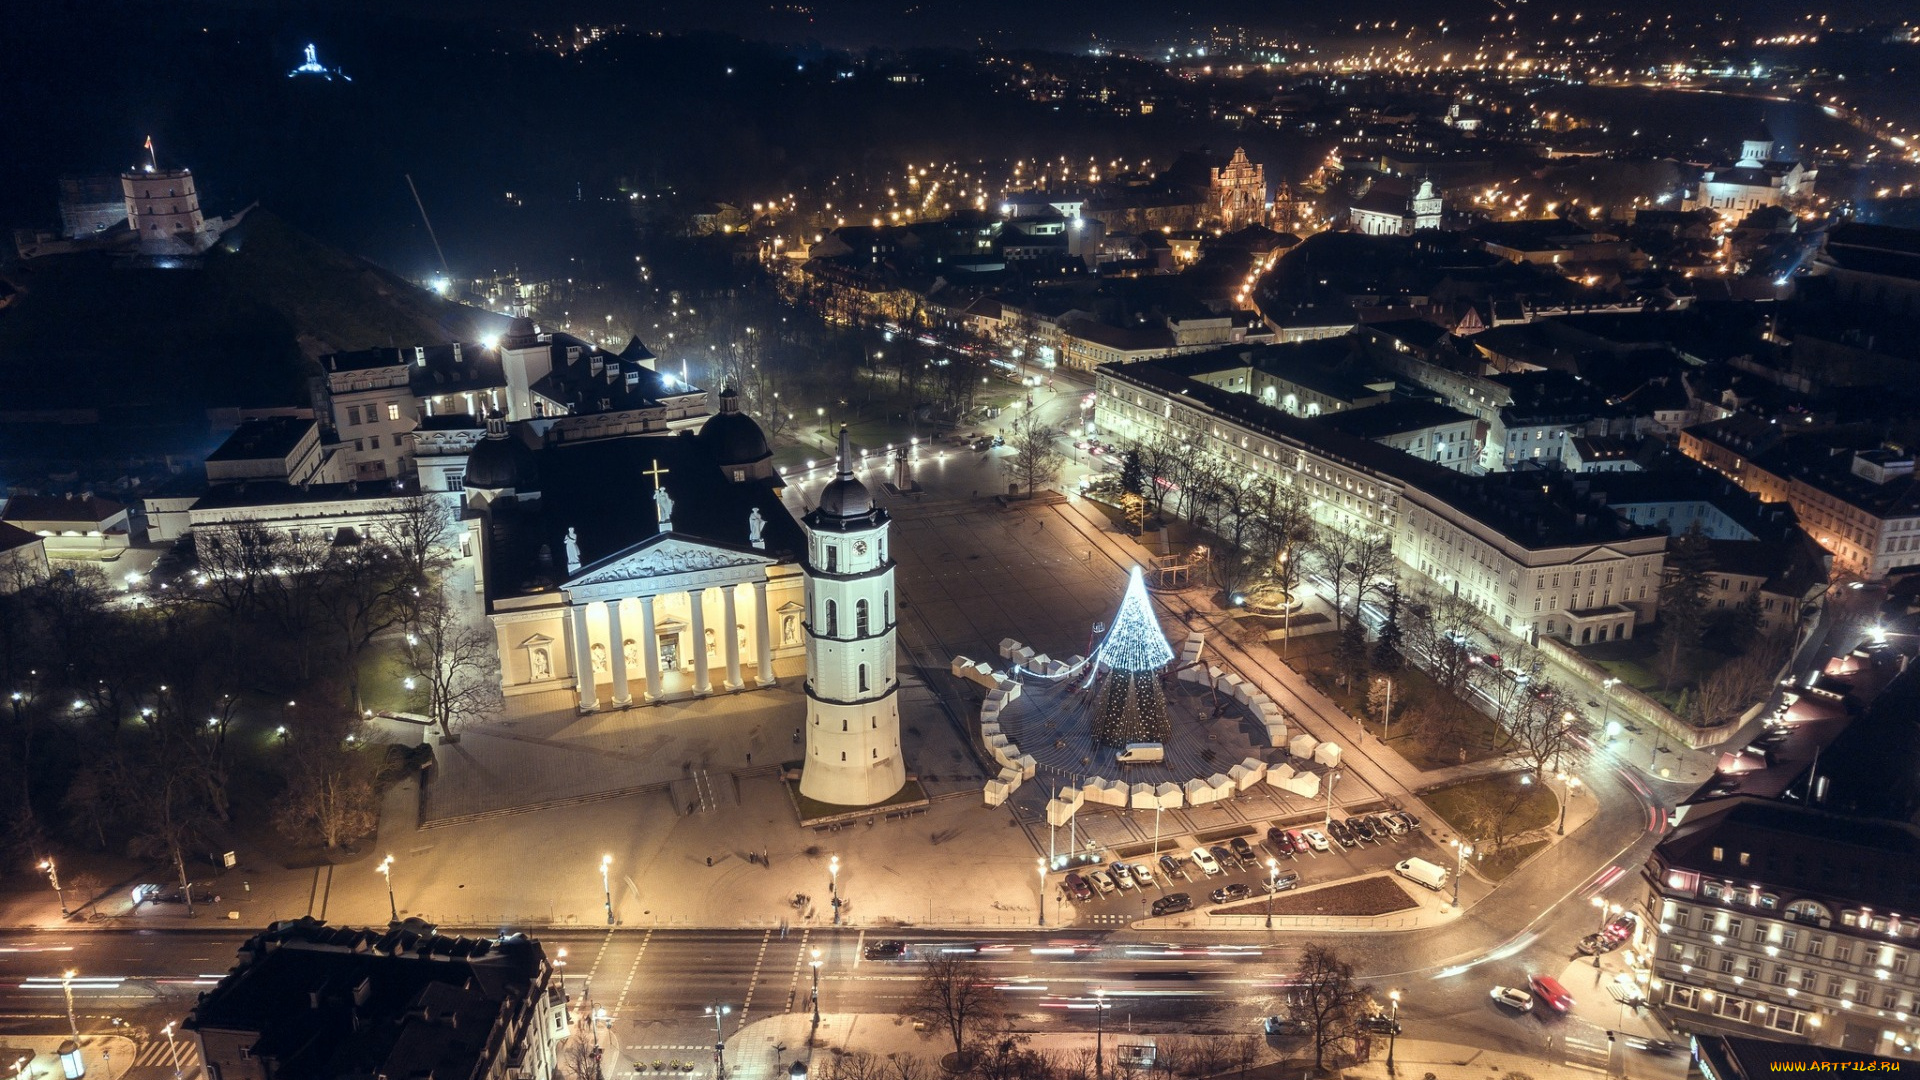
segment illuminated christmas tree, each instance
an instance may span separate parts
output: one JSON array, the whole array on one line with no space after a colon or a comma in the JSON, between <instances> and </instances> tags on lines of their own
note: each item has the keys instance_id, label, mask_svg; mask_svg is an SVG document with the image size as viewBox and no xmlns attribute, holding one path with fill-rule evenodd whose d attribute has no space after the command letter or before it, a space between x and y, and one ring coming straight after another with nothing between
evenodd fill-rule
<instances>
[{"instance_id":1,"label":"illuminated christmas tree","mask_svg":"<svg viewBox=\"0 0 1920 1080\"><path fill-rule=\"evenodd\" d=\"M1139 567L1131 571L1128 587L1111 626L1097 652L1095 662L1108 670L1098 695L1093 721L1093 735L1097 744L1119 747L1136 742L1163 742L1171 729L1159 672L1175 658L1153 612Z\"/></svg>"}]
</instances>

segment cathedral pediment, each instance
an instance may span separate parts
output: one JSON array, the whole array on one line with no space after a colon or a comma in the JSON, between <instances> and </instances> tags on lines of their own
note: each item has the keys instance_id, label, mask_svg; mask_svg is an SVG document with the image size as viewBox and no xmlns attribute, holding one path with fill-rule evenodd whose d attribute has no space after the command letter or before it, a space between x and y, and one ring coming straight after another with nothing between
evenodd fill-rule
<instances>
[{"instance_id":1,"label":"cathedral pediment","mask_svg":"<svg viewBox=\"0 0 1920 1080\"><path fill-rule=\"evenodd\" d=\"M660 534L582 569L561 586L577 603L615 596L646 595L708 586L767 580L767 568L780 561L757 551L686 538L673 534Z\"/></svg>"}]
</instances>

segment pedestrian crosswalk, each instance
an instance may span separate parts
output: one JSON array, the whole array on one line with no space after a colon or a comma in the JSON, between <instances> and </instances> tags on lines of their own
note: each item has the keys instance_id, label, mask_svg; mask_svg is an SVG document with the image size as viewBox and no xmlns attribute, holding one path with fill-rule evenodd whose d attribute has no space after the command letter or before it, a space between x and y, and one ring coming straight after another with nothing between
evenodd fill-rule
<instances>
[{"instance_id":1,"label":"pedestrian crosswalk","mask_svg":"<svg viewBox=\"0 0 1920 1080\"><path fill-rule=\"evenodd\" d=\"M172 1070L175 1066L174 1052L177 1046L179 1067L184 1077L196 1076L200 1061L197 1046L191 1039L176 1038L171 1044L165 1039L144 1042L139 1044L132 1067L151 1067Z\"/></svg>"}]
</instances>

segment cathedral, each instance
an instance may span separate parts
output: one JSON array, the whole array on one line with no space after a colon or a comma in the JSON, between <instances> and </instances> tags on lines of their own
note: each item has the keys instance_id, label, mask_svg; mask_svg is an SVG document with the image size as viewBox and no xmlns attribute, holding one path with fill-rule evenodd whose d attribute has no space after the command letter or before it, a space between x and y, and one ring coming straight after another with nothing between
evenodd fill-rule
<instances>
[{"instance_id":1,"label":"cathedral","mask_svg":"<svg viewBox=\"0 0 1920 1080\"><path fill-rule=\"evenodd\" d=\"M1236 148L1230 160L1224 165L1211 168L1209 178L1210 213L1229 231L1255 224L1265 224L1267 219L1267 187L1263 165L1251 162L1243 148Z\"/></svg>"},{"instance_id":2,"label":"cathedral","mask_svg":"<svg viewBox=\"0 0 1920 1080\"><path fill-rule=\"evenodd\" d=\"M838 473L802 523L786 509L767 438L728 387L698 428L616 425L600 435L569 428L556 416L509 421L496 414L467 460L463 493L478 545L475 574L500 660L500 684L512 710L577 709L580 713L654 706L778 685L782 661L790 676L804 664L806 755L800 790L823 804L863 807L889 798L905 784L896 693L894 564L888 551L889 517L855 475L850 444L842 431ZM685 397L692 387L637 363L615 379L633 401Z\"/></svg>"}]
</instances>

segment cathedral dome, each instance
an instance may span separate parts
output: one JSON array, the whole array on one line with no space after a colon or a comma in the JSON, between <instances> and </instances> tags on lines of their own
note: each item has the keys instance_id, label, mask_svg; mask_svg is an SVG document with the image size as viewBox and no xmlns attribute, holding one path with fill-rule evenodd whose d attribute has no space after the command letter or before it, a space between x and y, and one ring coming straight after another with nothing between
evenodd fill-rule
<instances>
[{"instance_id":1,"label":"cathedral dome","mask_svg":"<svg viewBox=\"0 0 1920 1080\"><path fill-rule=\"evenodd\" d=\"M537 456L532 448L508 432L504 420L496 414L488 420L487 434L470 453L462 484L466 489L511 490L523 493L539 490L539 473Z\"/></svg>"},{"instance_id":2,"label":"cathedral dome","mask_svg":"<svg viewBox=\"0 0 1920 1080\"><path fill-rule=\"evenodd\" d=\"M753 464L771 458L771 450L763 431L757 423L739 410L739 395L730 386L719 393L719 411L703 424L698 437L724 471L733 466Z\"/></svg>"},{"instance_id":3,"label":"cathedral dome","mask_svg":"<svg viewBox=\"0 0 1920 1080\"><path fill-rule=\"evenodd\" d=\"M850 441L847 429L843 426L840 435L837 477L821 491L817 512L824 519L852 519L868 516L875 510L871 494L864 484L853 475Z\"/></svg>"},{"instance_id":4,"label":"cathedral dome","mask_svg":"<svg viewBox=\"0 0 1920 1080\"><path fill-rule=\"evenodd\" d=\"M537 343L538 339L536 327L530 317L515 317L510 323L507 332L503 338L503 342L507 347L524 348Z\"/></svg>"}]
</instances>

